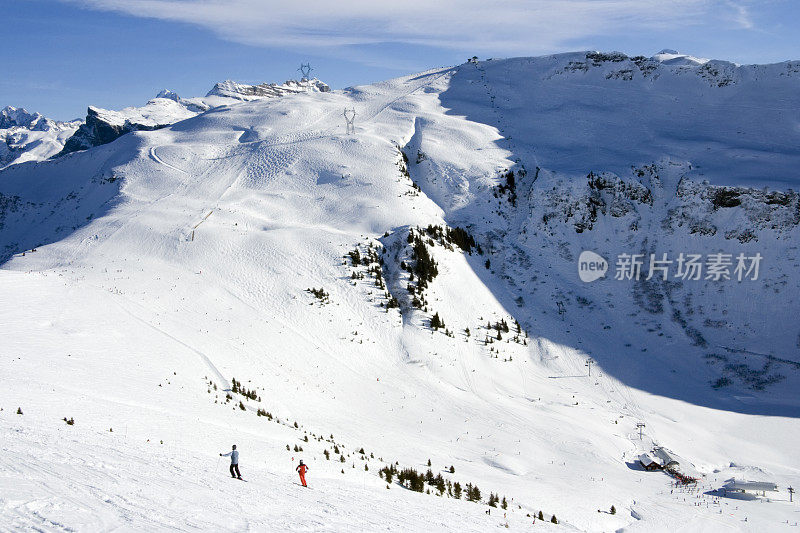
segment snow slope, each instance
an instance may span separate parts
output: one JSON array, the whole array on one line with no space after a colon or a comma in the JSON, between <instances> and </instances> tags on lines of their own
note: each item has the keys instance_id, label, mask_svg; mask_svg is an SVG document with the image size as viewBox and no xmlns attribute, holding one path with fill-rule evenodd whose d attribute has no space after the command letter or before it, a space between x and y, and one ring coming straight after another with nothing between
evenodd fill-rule
<instances>
[{"instance_id":1,"label":"snow slope","mask_svg":"<svg viewBox=\"0 0 800 533\"><path fill-rule=\"evenodd\" d=\"M629 531L792 530L798 512L784 492L800 472L794 449L798 436L796 316L797 199L788 192L745 188L795 183L795 144L778 142L798 133L788 118L751 126L760 138L751 144L734 137L738 116L713 129L708 115L685 111L698 104L713 111L734 92L765 114L776 102L754 96L769 88L784 107L798 99L792 65L720 68L732 81L702 69L710 62L676 61L676 54L646 60L578 54L465 64L342 91L305 93L220 107L157 131L136 131L109 144L36 165L13 166L0 173L0 240L3 250L0 350L3 460L0 516L15 529L177 529L482 530L505 525L501 509L484 514L490 491L508 497L508 527ZM741 249L767 254L764 282L745 285L580 283L575 257L588 246L609 256L621 250ZM481 505L385 486L375 472L390 461L425 471L428 461L449 480L477 484L483 493ZM685 458L684 471L702 476L698 490L675 488L669 475L637 469L634 459L657 443ZM423 309L413 308L406 265L414 263L408 231L422 238L439 271L423 293ZM770 502L732 500L710 492L732 476L775 481L782 489ZM481 247L470 254L420 227L465 227ZM237 442L247 485L230 480L217 454ZM290 483L299 456L311 464L312 490L306 493ZM715 208L716 186L735 185L740 205ZM720 164L741 154L745 144L765 165ZM224 396L234 377L262 399ZM356 109L356 135L344 135L343 108ZM559 517L561 525L530 523L538 511ZM512 190L503 187L507 169L524 170ZM350 253L355 250L380 262L354 265ZM689 143L676 134L697 131L710 138ZM754 378L738 365L765 365L769 368ZM624 133L639 118L650 136ZM429 327L434 312L445 321L447 333ZM492 325L503 320L511 326L498 340ZM713 390L709 382L730 375L731 385ZM599 191L590 170L607 180ZM317 298L306 290L321 287L328 296ZM635 429L638 421L647 423L641 441ZM263 408L282 423L255 415ZM587 376L586 357L597 360ZM739 239L749 229L757 239Z\"/></svg>"},{"instance_id":2,"label":"snow slope","mask_svg":"<svg viewBox=\"0 0 800 533\"><path fill-rule=\"evenodd\" d=\"M237 83L229 80L215 85L206 96L183 99L178 94L166 89L160 91L156 97L140 107L129 107L116 111L90 106L85 121L64 144L63 149L55 155L59 156L108 143L132 131L148 131L165 127L213 108L233 104L243 100L253 100L278 97L303 92L328 91L330 87L316 79L310 80L304 79L300 81L290 80L281 85L275 84L246 85Z\"/></svg>"},{"instance_id":3,"label":"snow slope","mask_svg":"<svg viewBox=\"0 0 800 533\"><path fill-rule=\"evenodd\" d=\"M339 462L313 462L308 477L312 489L301 488L292 469L298 454L285 452L286 443L303 445L309 453L314 446L301 441L299 432L282 425L253 420L255 415L208 402L192 403L192 395L205 394L203 375L212 375L205 365L187 365L186 356L198 357L191 349L163 335L154 336L150 326L132 319L128 311L102 293L80 298L84 321L54 322L42 329L41 314L30 331L40 348L56 343L67 349L62 361L44 369L28 391L39 397L21 416L6 408L0 414L3 437L0 458L2 530L75 531L105 531L117 528L154 531L171 529L309 531L403 531L432 527L444 531L482 531L497 526L501 519L485 515L481 506L453 500L436 498L397 488L389 490L357 460L359 471L341 475ZM37 305L74 305L76 293L56 276L34 280L26 275L8 273L20 283L2 294ZM85 334L97 338L105 372L118 376L114 381L85 373ZM139 370L115 372L128 364L127 353L115 350L116 340L132 333L151 340L140 346ZM229 450L233 439L242 451L240 468L247 483L231 480L226 473L228 459L216 455ZM3 311L3 322L22 332L32 316ZM57 405L70 417L80 412L74 426L51 423ZM24 363L4 359L4 376L22 371ZM30 290L43 284L49 287L49 294L32 303ZM16 354L24 342L5 345ZM103 340L96 336L97 327L104 330ZM174 374L166 368L188 368Z\"/></svg>"}]
</instances>

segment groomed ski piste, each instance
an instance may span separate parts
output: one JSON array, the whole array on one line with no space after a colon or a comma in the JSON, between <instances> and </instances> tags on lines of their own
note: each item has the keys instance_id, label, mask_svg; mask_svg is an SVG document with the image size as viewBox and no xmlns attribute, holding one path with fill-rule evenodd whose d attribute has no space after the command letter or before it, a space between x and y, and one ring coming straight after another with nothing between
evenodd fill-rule
<instances>
[{"instance_id":1,"label":"groomed ski piste","mask_svg":"<svg viewBox=\"0 0 800 533\"><path fill-rule=\"evenodd\" d=\"M800 509L785 490L799 479L798 327L797 225L779 201L763 227L740 206L714 211L715 234L669 228L662 222L687 195L675 193L681 181L784 191L795 185L800 129L786 111L800 104L798 63L742 67L667 53L638 62L579 54L489 61L438 69L373 85L226 105L157 131L130 133L109 144L47 162L18 164L0 172L0 529L56 531L431 531L545 530L554 531L796 531ZM609 278L587 286L578 280L576 258L583 248L617 253L647 234L656 251L727 248L726 230L738 232L747 220L758 239L735 243L765 256L764 283L674 286L665 312L647 312L631 286ZM541 227L542 211L591 172L624 174L647 164L659 175L647 183L654 200L580 233L565 223ZM421 494L377 475L391 464L481 488L481 502L454 499L427 484ZM408 291L409 233L420 235L439 268L416 308ZM768 367L763 382L736 381L751 374L729 374L731 386L712 388L721 373L706 354L724 358L746 353ZM698 484L680 487L665 471L645 472L636 461L656 444L671 449ZM779 490L751 501L716 492L730 478L776 482ZM465 227L483 249L466 251L425 231L428 226ZM675 309L695 298L708 314L725 310L726 326L693 316L671 321ZM524 168L514 205L500 187L507 170ZM230 478L226 452L236 443L245 484ZM309 465L308 488L300 487L295 468L300 458ZM344 108L356 109L355 134L345 134ZM486 505L490 492L506 498L507 509ZM687 333L686 319L703 333L705 347ZM383 261L354 264L352 251ZM636 130L629 126L645 110L653 115ZM707 105L719 112L714 119L695 111ZM734 103L746 110L732 116L724 108ZM446 325L430 327L435 312Z\"/></svg>"}]
</instances>

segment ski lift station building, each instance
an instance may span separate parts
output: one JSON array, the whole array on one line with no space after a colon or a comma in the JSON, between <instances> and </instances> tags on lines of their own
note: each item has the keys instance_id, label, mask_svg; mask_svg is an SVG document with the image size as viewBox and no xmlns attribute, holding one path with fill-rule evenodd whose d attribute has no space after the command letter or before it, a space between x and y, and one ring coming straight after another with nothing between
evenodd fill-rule
<instances>
[{"instance_id":1,"label":"ski lift station building","mask_svg":"<svg viewBox=\"0 0 800 533\"><path fill-rule=\"evenodd\" d=\"M670 470L674 470L678 468L680 464L677 457L674 453L667 449L663 447L657 447L653 449L653 452L660 461L663 468Z\"/></svg>"},{"instance_id":2,"label":"ski lift station building","mask_svg":"<svg viewBox=\"0 0 800 533\"><path fill-rule=\"evenodd\" d=\"M644 469L648 471L661 470L662 466L658 461L649 454L645 453L640 455L638 459L640 464Z\"/></svg>"},{"instance_id":3,"label":"ski lift station building","mask_svg":"<svg viewBox=\"0 0 800 533\"><path fill-rule=\"evenodd\" d=\"M771 482L753 481L741 481L743 480L730 479L723 487L724 492L736 492L744 494L752 494L765 496L767 491L773 492L778 490L776 484Z\"/></svg>"}]
</instances>

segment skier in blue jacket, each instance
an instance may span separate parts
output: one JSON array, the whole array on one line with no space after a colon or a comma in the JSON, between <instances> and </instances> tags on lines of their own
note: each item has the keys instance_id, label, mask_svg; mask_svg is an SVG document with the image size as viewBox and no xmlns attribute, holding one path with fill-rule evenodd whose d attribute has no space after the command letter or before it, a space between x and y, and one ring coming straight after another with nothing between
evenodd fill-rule
<instances>
[{"instance_id":1,"label":"skier in blue jacket","mask_svg":"<svg viewBox=\"0 0 800 533\"><path fill-rule=\"evenodd\" d=\"M235 478L242 479L239 469L238 463L239 457L239 453L236 448L236 444L232 446L232 451L225 454L219 453L220 456L231 456L230 472L232 477Z\"/></svg>"}]
</instances>

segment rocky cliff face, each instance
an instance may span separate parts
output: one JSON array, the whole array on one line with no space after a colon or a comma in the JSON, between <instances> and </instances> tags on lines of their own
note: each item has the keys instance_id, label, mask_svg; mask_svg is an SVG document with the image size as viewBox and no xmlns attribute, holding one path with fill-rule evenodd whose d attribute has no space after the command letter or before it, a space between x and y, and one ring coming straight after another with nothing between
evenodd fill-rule
<instances>
[{"instance_id":1,"label":"rocky cliff face","mask_svg":"<svg viewBox=\"0 0 800 533\"><path fill-rule=\"evenodd\" d=\"M680 349L683 354L695 353L716 376L709 384L716 388L733 386L741 390L762 390L797 372L796 354L800 345L800 331L785 314L788 295L800 290L794 271L800 259L797 244L800 234L800 195L794 190L715 185L689 178L691 165L665 161L633 168L628 176L590 173L585 181L565 179L543 172L538 181L524 175L518 185L521 198L508 233L512 245L502 251L506 259L495 267L517 280L528 277L529 284L517 286L520 296L528 297L545 271L527 267L532 264L578 269L579 255L585 249L601 254L608 262L608 274L594 283L539 285L556 302L562 302L567 316L579 313L593 317L599 335L621 326L608 319L628 306L628 320L652 336L653 347L661 340L671 345L679 332L692 346ZM637 349L623 344L619 349ZM771 346L762 351L754 346Z\"/></svg>"},{"instance_id":2,"label":"rocky cliff face","mask_svg":"<svg viewBox=\"0 0 800 533\"><path fill-rule=\"evenodd\" d=\"M252 100L262 98L280 97L288 94L313 91L324 92L330 91L330 86L315 78L310 80L289 80L280 85L273 83L264 83L256 85L251 85L241 84L228 80L216 84L206 96L219 96L237 99L238 100Z\"/></svg>"},{"instance_id":3,"label":"rocky cliff face","mask_svg":"<svg viewBox=\"0 0 800 533\"><path fill-rule=\"evenodd\" d=\"M124 134L134 131L150 131L165 127L177 121L194 115L194 113L181 112L180 105L172 100L162 99L154 99L142 108L128 108L120 112L115 112L89 106L85 122L67 141L58 156L112 142ZM177 113L164 113L157 117L146 111L152 111L156 107L166 107L173 108Z\"/></svg>"}]
</instances>

